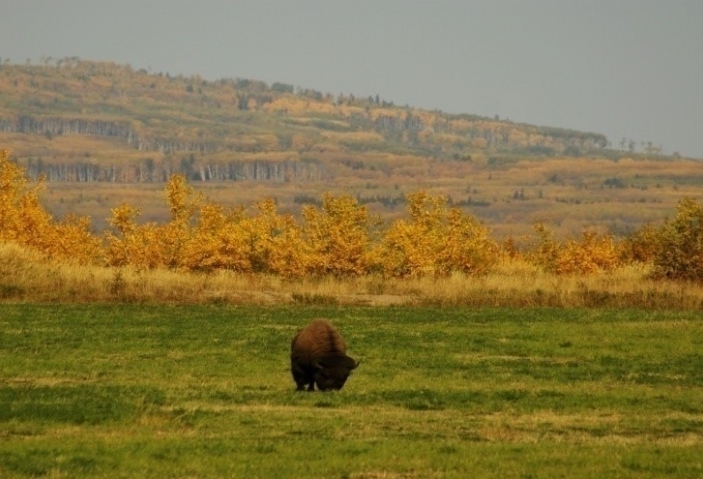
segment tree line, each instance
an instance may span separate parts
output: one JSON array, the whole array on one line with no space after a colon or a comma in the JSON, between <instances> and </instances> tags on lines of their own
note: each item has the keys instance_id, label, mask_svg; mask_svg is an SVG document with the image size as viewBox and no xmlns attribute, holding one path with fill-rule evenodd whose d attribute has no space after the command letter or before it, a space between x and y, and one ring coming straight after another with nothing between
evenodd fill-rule
<instances>
[{"instance_id":1,"label":"tree line","mask_svg":"<svg viewBox=\"0 0 703 479\"><path fill-rule=\"evenodd\" d=\"M329 126L351 132L380 132L388 142L416 149L417 154L424 155L429 151L448 155L472 150L499 149L506 152L518 147L541 154L582 154L603 149L608 145L604 135L557 128L540 127L473 115L458 115L398 106L374 96L334 95L278 82L269 85L260 81L237 78L208 81L197 75L188 76L154 73L108 62L94 62L71 58L45 60L41 65L4 64L0 68L0 96L12 97L14 107L5 110L0 117L0 131L52 135L74 134L119 138L135 149L168 153L187 152L210 154L226 151L243 151L246 143L228 144L229 139L242 136L254 138L264 129L283 139L295 134L307 137L314 144L320 141L321 131ZM279 141L273 151L297 150L285 141ZM272 145L247 143L251 147L268 152ZM314 119L319 121L297 123L291 119Z\"/></svg>"},{"instance_id":2,"label":"tree line","mask_svg":"<svg viewBox=\"0 0 703 479\"><path fill-rule=\"evenodd\" d=\"M41 158L26 158L22 163L29 178L34 181L44 178L50 182L101 182L124 183L164 183L174 174L181 173L190 181L260 181L278 183L293 181L320 181L325 171L324 165L313 161L285 160L260 160L212 162L197 160L191 155L180 158L168 158L158 161L151 158L133 161L128 164L95 163L88 161L81 161L56 163L46 162Z\"/></svg>"}]
</instances>

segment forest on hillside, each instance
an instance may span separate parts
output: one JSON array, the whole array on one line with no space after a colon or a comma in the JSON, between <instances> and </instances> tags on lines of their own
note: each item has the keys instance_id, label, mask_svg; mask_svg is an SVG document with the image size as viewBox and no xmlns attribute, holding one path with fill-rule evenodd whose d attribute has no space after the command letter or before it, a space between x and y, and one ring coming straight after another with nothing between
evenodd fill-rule
<instances>
[{"instance_id":1,"label":"forest on hillside","mask_svg":"<svg viewBox=\"0 0 703 479\"><path fill-rule=\"evenodd\" d=\"M452 114L397 105L376 95L331 94L293 85L237 78L215 80L136 69L130 66L75 58L45 58L38 64L0 63L0 148L8 150L11 159L23 167L30 180L47 179L42 198L54 216L72 213L91 216L97 229L105 229L111 210L124 200L139 204L146 220L162 221L169 216L162 200L162 187L173 174L181 174L205 195L230 207L273 198L283 211L299 214L307 203L320 206L324 193L348 194L388 220L402 215L406 197L421 188L443 196L451 207L459 207L487 222L500 237L529 233L536 222L548 222L559 235L580 234L584 227L596 225L618 234L632 232L646 223L664 220L683 197L696 196L703 182L702 162L668 155L648 143L637 153L633 141L623 139L616 150L603 134L532 125L468 114Z\"/></svg>"},{"instance_id":2,"label":"forest on hillside","mask_svg":"<svg viewBox=\"0 0 703 479\"><path fill-rule=\"evenodd\" d=\"M198 76L185 77L134 69L127 65L67 58L36 65L3 64L0 68L0 131L6 134L42 135L48 140L69 135L75 139L75 150L66 153L47 145L35 149L6 144L24 162L30 175L45 174L49 181L80 181L163 182L173 172L185 173L189 180L204 181L255 179L281 182L296 179L314 179L333 174L341 153L350 157L345 166L352 170L364 168L364 153L409 156L450 161L490 160L493 155L579 156L603 151L608 143L604 135L520 124L472 115L456 115L397 106L376 96L334 95L291 85L244 79L205 80ZM94 149L96 139L108 148L125 150L124 158L105 158ZM77 136L94 140L82 146Z\"/></svg>"}]
</instances>

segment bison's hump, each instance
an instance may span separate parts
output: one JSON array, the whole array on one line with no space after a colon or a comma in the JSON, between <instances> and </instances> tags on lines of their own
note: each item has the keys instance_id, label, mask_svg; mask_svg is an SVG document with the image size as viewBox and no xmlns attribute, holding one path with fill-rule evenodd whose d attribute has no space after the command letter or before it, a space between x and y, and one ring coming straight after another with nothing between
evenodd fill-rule
<instances>
[{"instance_id":1,"label":"bison's hump","mask_svg":"<svg viewBox=\"0 0 703 479\"><path fill-rule=\"evenodd\" d=\"M291 354L302 360L308 360L313 361L326 356L339 354L344 355L346 352L346 346L343 339L339 333L329 321L325 319L316 319L297 333L292 342L291 349Z\"/></svg>"}]
</instances>

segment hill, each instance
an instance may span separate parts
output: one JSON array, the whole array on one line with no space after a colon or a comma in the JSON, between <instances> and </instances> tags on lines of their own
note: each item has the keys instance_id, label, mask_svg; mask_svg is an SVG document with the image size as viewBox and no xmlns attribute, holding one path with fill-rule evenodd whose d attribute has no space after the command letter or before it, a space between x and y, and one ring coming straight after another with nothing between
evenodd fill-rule
<instances>
[{"instance_id":1,"label":"hill","mask_svg":"<svg viewBox=\"0 0 703 479\"><path fill-rule=\"evenodd\" d=\"M682 196L694 195L703 182L701 163L676 157L663 157L651 146L645 154L612 150L605 135L538 126L467 114L459 115L395 105L376 96L335 95L281 83L268 84L248 79L206 80L200 77L154 73L118 64L67 58L36 65L0 65L0 147L9 149L31 178L46 177L49 183L43 197L57 216L69 212L91 215L97 228L103 228L110 209L125 200L139 205L149 220L166 216L161 190L170 173L181 172L209 197L227 204L249 204L264 197L274 197L282 207L296 213L302 203L319 201L323 191L351 193L386 218L403 214L403 195L421 188L448 196L450 204L465 207L490 224L499 235L524 234L536 220L553 223L558 233L571 234L590 224L598 224L617 232L628 232L645 222L664 218Z\"/></svg>"}]
</instances>

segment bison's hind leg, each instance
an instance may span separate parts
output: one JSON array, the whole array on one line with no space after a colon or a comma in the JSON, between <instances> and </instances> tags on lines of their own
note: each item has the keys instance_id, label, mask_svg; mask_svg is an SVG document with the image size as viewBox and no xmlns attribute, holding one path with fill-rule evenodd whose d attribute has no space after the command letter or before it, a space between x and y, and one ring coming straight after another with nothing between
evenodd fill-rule
<instances>
[{"instance_id":1,"label":"bison's hind leg","mask_svg":"<svg viewBox=\"0 0 703 479\"><path fill-rule=\"evenodd\" d=\"M293 363L291 370L293 378L297 386L296 391L303 391L307 388L308 391L314 391L314 375L304 367Z\"/></svg>"},{"instance_id":2,"label":"bison's hind leg","mask_svg":"<svg viewBox=\"0 0 703 479\"><path fill-rule=\"evenodd\" d=\"M297 391L303 391L308 381L307 375L305 373L301 368L294 364L293 364L291 368L291 372L294 380L297 386Z\"/></svg>"}]
</instances>

